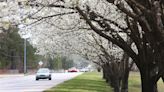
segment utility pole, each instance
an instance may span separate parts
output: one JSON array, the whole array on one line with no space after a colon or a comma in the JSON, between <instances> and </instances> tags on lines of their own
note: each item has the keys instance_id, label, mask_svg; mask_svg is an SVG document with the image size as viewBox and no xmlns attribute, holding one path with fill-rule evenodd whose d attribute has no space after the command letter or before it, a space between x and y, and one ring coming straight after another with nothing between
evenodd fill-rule
<instances>
[{"instance_id":1,"label":"utility pole","mask_svg":"<svg viewBox=\"0 0 164 92\"><path fill-rule=\"evenodd\" d=\"M25 18L23 16L24 14L23 5L25 2L25 0L19 0L18 5L19 5L20 13L21 24L18 26L19 30L25 30L25 26L26 27L24 24L25 21L21 20ZM27 49L26 51L27 47L27 45L26 47L28 37L21 37L24 38L24 66L23 64L24 68L24 74L28 73L27 72Z\"/></svg>"},{"instance_id":2,"label":"utility pole","mask_svg":"<svg viewBox=\"0 0 164 92\"><path fill-rule=\"evenodd\" d=\"M26 59L27 61L26 56L27 56L26 53L27 52L26 49L26 41L27 39L25 37L24 42L24 74L28 73L27 72L27 62Z\"/></svg>"}]
</instances>

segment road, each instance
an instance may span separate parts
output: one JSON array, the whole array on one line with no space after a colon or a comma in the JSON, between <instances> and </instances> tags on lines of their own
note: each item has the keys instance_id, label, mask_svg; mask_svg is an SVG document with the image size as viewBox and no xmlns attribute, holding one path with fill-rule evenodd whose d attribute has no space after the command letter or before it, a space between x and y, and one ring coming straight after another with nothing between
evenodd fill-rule
<instances>
[{"instance_id":1,"label":"road","mask_svg":"<svg viewBox=\"0 0 164 92\"><path fill-rule=\"evenodd\" d=\"M52 80L48 80L44 79L37 81L35 79L35 75L18 76L13 76L0 78L0 92L41 92L52 87L65 81L75 77L76 76L82 73L53 73L52 76Z\"/></svg>"}]
</instances>

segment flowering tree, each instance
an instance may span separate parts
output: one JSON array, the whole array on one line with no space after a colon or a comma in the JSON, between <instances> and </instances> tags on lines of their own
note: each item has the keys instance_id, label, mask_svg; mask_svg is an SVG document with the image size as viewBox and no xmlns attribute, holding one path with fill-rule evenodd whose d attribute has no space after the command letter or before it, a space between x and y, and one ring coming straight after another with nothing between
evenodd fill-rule
<instances>
[{"instance_id":1,"label":"flowering tree","mask_svg":"<svg viewBox=\"0 0 164 92\"><path fill-rule=\"evenodd\" d=\"M163 25L164 17L163 8L164 4L163 0L37 0L33 1L25 0L24 3L27 6L31 6L30 10L34 10L29 12L28 17L24 20L31 19L27 21L37 26L33 27L30 27L33 32L37 30L46 30L41 27L48 28L46 34L52 34L50 30L55 30L56 34L66 32L66 29L78 29L81 27L85 27L85 29L91 29L98 34L119 47L125 51L133 60L136 64L140 71L142 83L142 92L156 92L157 82L161 77L163 78L164 69L163 68L163 59L164 55L163 46ZM136 49L135 51L131 46L125 39L124 35L129 37L133 42ZM41 24L40 27L36 25ZM23 4L18 3L21 5ZM65 29L65 31L62 30Z\"/></svg>"},{"instance_id":2,"label":"flowering tree","mask_svg":"<svg viewBox=\"0 0 164 92\"><path fill-rule=\"evenodd\" d=\"M164 16L163 11L163 4L164 4L162 0L100 0L96 1L88 0L64 0L66 1L61 0L59 4L50 2L49 2L44 6L53 8L56 7L60 7L60 9L70 9L70 11L74 10L78 12L81 17L80 16L81 19L86 21L90 28L98 34L103 37L115 44L121 48L131 57L138 67L140 71L141 75L142 85L142 91L145 92L155 92L157 91L156 86L158 84L156 84L160 77L164 78L163 77L163 56L163 23ZM128 45L124 38L120 35L122 34L126 34L134 43L138 51L134 51L134 49L130 46L132 45ZM118 20L114 18L111 19L109 16L118 13L122 13L118 15L123 16L122 20L124 20L120 23L120 19ZM108 9L105 11L103 11L103 8ZM110 11L113 10L117 12L115 13ZM127 24L124 26L120 25L122 24ZM111 5L113 9L109 8Z\"/></svg>"},{"instance_id":3,"label":"flowering tree","mask_svg":"<svg viewBox=\"0 0 164 92\"><path fill-rule=\"evenodd\" d=\"M138 67L140 71L141 75L142 87L142 92L155 92L157 91L156 86L158 84L156 84L160 77L163 77L163 48L163 7L163 2L160 0L155 0L157 1L151 0L121 0L123 1L115 0L105 0L110 4L115 5L119 11L125 14L126 16L125 20L127 24L127 28L120 28L122 33L126 33L135 44L135 47L136 45L138 51L136 52L128 45L120 35L118 31L118 30L113 29L109 24L110 23L116 24L116 26L121 27L114 21L109 21L105 19L107 18L101 16L93 10L89 10L89 14L88 11L87 6L84 8L77 6L76 8L81 16L83 16L84 19L93 30L100 35L105 38L117 45L125 51L131 57ZM94 25L94 22L98 23L100 27L100 28ZM101 18L98 21L97 18Z\"/></svg>"},{"instance_id":4,"label":"flowering tree","mask_svg":"<svg viewBox=\"0 0 164 92\"><path fill-rule=\"evenodd\" d=\"M120 30L119 28L125 29L126 25L127 24L123 21L124 17L123 14L120 13L116 11L116 7L109 7L107 2L97 0L92 3L94 1L81 1L68 0L64 2L62 1L36 1L24 2L20 2L21 4L19 5L27 5L33 7L34 10L38 10L30 14L29 13L27 17L24 18L28 18L28 22L24 23L29 26L34 26L29 29L32 33L32 38L37 40L33 40L38 48L39 53L45 54L49 53L53 54L58 53L67 54L80 52L81 55L86 56L87 56L87 58L95 63L99 64L103 69L104 73L104 78L114 87L116 91L120 89L120 80L123 74L122 74L121 70L123 70L123 68L121 68L120 59L121 56L115 55L120 52L115 49L116 50L110 51L114 48L109 48L110 44L109 43L106 39L102 39L101 37L91 35L89 34L93 34L93 32L88 30L92 30L83 20L82 16L80 16L77 12L75 7L77 4L81 7L86 6L90 6L92 7L87 7L88 11L89 14L90 10L98 11L95 13L101 14L105 14L103 15L107 18L105 19L110 18L114 19L110 21L112 21L116 20L121 26L117 27L117 26L111 23L112 28ZM123 36L123 39L127 39L125 34L119 34ZM95 22L96 27L100 25ZM128 61L128 59L124 61L124 63ZM98 21L102 18L97 18ZM101 38L101 41L96 38ZM26 11L26 8L22 8L25 9ZM112 34L113 35L116 33Z\"/></svg>"}]
</instances>

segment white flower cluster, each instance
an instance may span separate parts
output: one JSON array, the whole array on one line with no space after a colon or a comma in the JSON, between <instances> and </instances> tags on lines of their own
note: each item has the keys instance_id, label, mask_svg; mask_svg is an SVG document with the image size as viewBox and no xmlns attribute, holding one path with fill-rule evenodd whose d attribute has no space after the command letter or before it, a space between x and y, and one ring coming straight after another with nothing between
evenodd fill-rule
<instances>
[{"instance_id":1,"label":"white flower cluster","mask_svg":"<svg viewBox=\"0 0 164 92\"><path fill-rule=\"evenodd\" d=\"M81 18L77 12L75 11L77 10L70 9L66 9L67 7L73 7L78 6L83 9L85 9L87 4L90 8L90 10L96 12L96 13L101 15L108 19L115 21L123 27L126 27L126 23L124 21L124 16L117 11L116 7L108 3L103 0L64 0L64 3L59 0L36 0L30 3L32 5L31 6L27 4L27 0L7 0L7 2L1 2L0 7L1 8L0 13L0 20L1 26L6 26L6 29L10 23L18 24L22 24L18 27L21 27L20 34L26 35L30 35L31 36L31 40L34 46L37 47L38 51L37 53L42 54L52 53L72 54L81 52L82 55L88 54L92 57L94 57L93 59L98 55L96 54L101 54L100 47L96 45L94 40L91 34L95 34L93 31L87 30L91 28L89 28L84 20L80 19ZM97 39L101 38L102 42L102 44L106 49L107 47L107 51L111 51L111 48L108 48L108 41L98 36L96 36ZM51 4L62 5L64 5L66 8L54 7L45 7ZM116 54L122 50L112 49L113 50L112 54ZM22 7L18 2L23 2ZM66 14L70 12L74 12L75 13L68 14ZM112 27L118 29L118 28L112 25ZM53 15L55 16L53 17L49 17L47 16L52 16ZM101 18L97 18L98 21ZM32 6L35 5L37 6ZM23 27L20 26L22 25Z\"/></svg>"}]
</instances>

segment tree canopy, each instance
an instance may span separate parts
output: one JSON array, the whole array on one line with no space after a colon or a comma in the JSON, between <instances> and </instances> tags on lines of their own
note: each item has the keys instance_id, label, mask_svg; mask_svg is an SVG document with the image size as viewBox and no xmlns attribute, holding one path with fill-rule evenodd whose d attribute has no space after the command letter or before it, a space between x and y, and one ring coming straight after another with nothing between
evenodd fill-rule
<instances>
[{"instance_id":1,"label":"tree canopy","mask_svg":"<svg viewBox=\"0 0 164 92\"><path fill-rule=\"evenodd\" d=\"M47 53L46 51L53 53L57 52L62 53L66 53L70 51L70 49L66 49L71 45L79 46L79 44L74 43L74 37L78 35L76 30L80 30L79 34L86 33L81 37L84 38L89 34L93 32L104 38L108 41L116 45L120 48L125 52L126 52L129 57L131 57L139 69L141 75L142 87L142 92L156 92L157 82L159 78L163 78L164 74L164 55L163 41L164 39L164 4L163 0L34 0L36 1L29 0L19 1L16 5L20 8L18 12L20 17L19 18L23 21L15 21L23 24L29 26L25 28L33 33L32 39L40 38L42 40L36 40L33 42L37 43L38 51L43 53ZM128 44L128 38L134 45ZM73 41L71 42L75 44L69 44L68 39ZM75 30L77 34L72 34ZM43 37L48 40L43 41ZM62 45L66 43L68 45ZM86 32L82 32L85 30ZM68 33L71 32L71 34ZM39 44L42 43L42 45Z\"/></svg>"}]
</instances>

